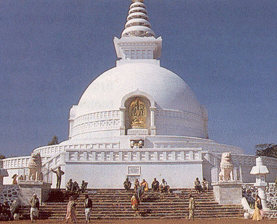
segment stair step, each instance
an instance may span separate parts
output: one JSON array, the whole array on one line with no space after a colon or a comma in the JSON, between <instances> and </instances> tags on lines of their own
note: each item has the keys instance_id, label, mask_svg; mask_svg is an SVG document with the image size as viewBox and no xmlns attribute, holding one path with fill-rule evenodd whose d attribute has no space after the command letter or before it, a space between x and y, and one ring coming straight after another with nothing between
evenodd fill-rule
<instances>
[{"instance_id":1,"label":"stair step","mask_svg":"<svg viewBox=\"0 0 277 224\"><path fill-rule=\"evenodd\" d=\"M175 189L170 193L161 193L150 191L145 193L144 198L140 204L140 211L143 217L148 219L157 218L183 218L188 216L188 195L192 193L195 195L196 206L195 215L196 218L239 218L243 217L243 210L241 206L235 205L220 205L214 201L213 191L210 191L197 195L194 189ZM79 195L75 195L77 205L76 210L76 215L78 220L84 220L84 213L83 202L86 194L93 200L93 212L90 219L134 219L134 212L131 208L130 198L133 196L133 190L127 191L120 189L88 189L86 192ZM48 201L43 204L40 209L40 215L42 219L49 219L64 220L66 213L66 208L68 201L69 195L64 189L60 191L52 190L53 198L53 201ZM21 211L29 220L29 207L22 207ZM60 197L53 197L56 195Z\"/></svg>"}]
</instances>

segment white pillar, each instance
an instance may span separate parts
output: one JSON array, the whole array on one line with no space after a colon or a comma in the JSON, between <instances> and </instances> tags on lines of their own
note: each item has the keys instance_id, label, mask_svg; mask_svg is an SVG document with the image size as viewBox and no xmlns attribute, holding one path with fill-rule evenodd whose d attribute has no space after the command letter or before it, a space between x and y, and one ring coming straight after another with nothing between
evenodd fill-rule
<instances>
[{"instance_id":1,"label":"white pillar","mask_svg":"<svg viewBox=\"0 0 277 224\"><path fill-rule=\"evenodd\" d=\"M269 210L266 203L266 199L265 188L267 187L260 186L256 188L258 188L258 194L261 199L261 201L262 207L264 211L268 211Z\"/></svg>"},{"instance_id":2,"label":"white pillar","mask_svg":"<svg viewBox=\"0 0 277 224\"><path fill-rule=\"evenodd\" d=\"M156 131L155 120L155 113L156 107L151 107L149 108L150 110L150 127L151 135L156 135Z\"/></svg>"},{"instance_id":3,"label":"white pillar","mask_svg":"<svg viewBox=\"0 0 277 224\"><path fill-rule=\"evenodd\" d=\"M120 107L120 135L125 135L125 115L126 107Z\"/></svg>"}]
</instances>

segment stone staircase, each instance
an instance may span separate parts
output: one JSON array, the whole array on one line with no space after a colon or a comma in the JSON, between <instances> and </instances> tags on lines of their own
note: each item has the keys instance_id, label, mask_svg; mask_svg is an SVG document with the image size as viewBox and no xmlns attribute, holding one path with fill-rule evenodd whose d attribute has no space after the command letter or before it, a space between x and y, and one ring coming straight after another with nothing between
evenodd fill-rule
<instances>
[{"instance_id":1,"label":"stone staircase","mask_svg":"<svg viewBox=\"0 0 277 224\"><path fill-rule=\"evenodd\" d=\"M162 193L149 191L145 193L142 201L139 206L141 217L149 219L172 218L187 218L188 214L188 196L191 192L195 195L196 207L195 214L195 218L239 218L243 217L243 210L241 206L231 205L218 205L213 198L213 192L211 191L197 195L193 189L175 189L170 193ZM93 211L90 219L129 219L134 218L134 212L131 208L130 199L133 193L133 190L127 191L123 190L107 189L95 190L92 189L85 191L93 201ZM40 209L40 213L41 219L57 219L61 220L65 218L67 201L69 196L62 189L62 192L53 191L49 201L43 204ZM85 194L75 195L77 205L76 210L77 220L85 220L83 204ZM25 214L24 217L28 217L29 212L29 208L22 208L22 212Z\"/></svg>"}]
</instances>

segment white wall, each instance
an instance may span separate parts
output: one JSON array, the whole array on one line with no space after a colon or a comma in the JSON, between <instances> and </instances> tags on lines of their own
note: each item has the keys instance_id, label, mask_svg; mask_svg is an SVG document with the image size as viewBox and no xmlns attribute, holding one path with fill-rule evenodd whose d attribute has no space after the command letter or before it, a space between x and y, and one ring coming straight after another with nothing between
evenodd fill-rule
<instances>
[{"instance_id":1,"label":"white wall","mask_svg":"<svg viewBox=\"0 0 277 224\"><path fill-rule=\"evenodd\" d=\"M128 167L135 164L85 164L79 165L81 164L67 163L65 172L66 171L64 179L66 183L69 179L72 179L80 184L83 179L88 183L88 188L123 188L123 183L125 179L128 174ZM169 164L171 163L163 164L136 164L135 166L140 167L140 175L138 175L140 182L143 178L147 181L150 187L154 177L161 182L162 179L165 179L169 185L173 188L189 188L194 187L194 181L196 177L203 178L202 173L202 163L179 163Z\"/></svg>"}]
</instances>

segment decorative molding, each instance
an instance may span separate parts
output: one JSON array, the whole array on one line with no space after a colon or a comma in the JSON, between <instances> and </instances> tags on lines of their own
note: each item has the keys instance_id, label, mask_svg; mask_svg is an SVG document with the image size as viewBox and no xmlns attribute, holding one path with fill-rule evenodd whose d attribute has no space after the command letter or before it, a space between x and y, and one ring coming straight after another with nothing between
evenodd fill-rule
<instances>
[{"instance_id":1,"label":"decorative molding","mask_svg":"<svg viewBox=\"0 0 277 224\"><path fill-rule=\"evenodd\" d=\"M239 167L240 166L247 166L251 167L256 165L256 160L257 156L253 155L234 154L231 154L232 160L235 166ZM203 154L205 159L209 161L212 165L219 167L220 159L221 154L216 153L216 154L206 152L208 153ZM262 160L265 165L266 163L266 166L277 168L277 159L275 158L262 157ZM228 151L227 149L226 151Z\"/></svg>"},{"instance_id":2,"label":"decorative molding","mask_svg":"<svg viewBox=\"0 0 277 224\"><path fill-rule=\"evenodd\" d=\"M119 129L120 127L120 119L110 119L108 120L99 120L91 122L89 122L74 126L72 129L72 133L71 136L73 137L77 135L89 132L92 132L106 130L110 130Z\"/></svg>"},{"instance_id":3,"label":"decorative molding","mask_svg":"<svg viewBox=\"0 0 277 224\"><path fill-rule=\"evenodd\" d=\"M172 149L162 150L144 149L142 150L137 148L133 150L127 149L126 150L114 151L110 150L106 151L96 150L98 151L90 150L68 150L66 158L67 158L66 163L74 162L75 163L121 163L130 162L134 163L139 162L147 163L158 162L156 163L164 162L168 162L172 163L177 162L177 163L182 162L202 162L201 148L187 149L176 149L174 150Z\"/></svg>"},{"instance_id":4,"label":"decorative molding","mask_svg":"<svg viewBox=\"0 0 277 224\"><path fill-rule=\"evenodd\" d=\"M170 134L173 135L183 135L201 137L203 138L207 136L207 132L205 128L205 124L204 120L202 116L194 113L185 112L177 110L161 109L156 109L155 114L155 120L157 132L158 135Z\"/></svg>"},{"instance_id":5,"label":"decorative molding","mask_svg":"<svg viewBox=\"0 0 277 224\"><path fill-rule=\"evenodd\" d=\"M79 134L85 133L88 132L93 132L97 131L108 130L119 129L120 127L120 110L112 110L110 111L95 112L93 113L87 114L77 117L74 121L73 126L70 133L70 137L73 137Z\"/></svg>"},{"instance_id":6,"label":"decorative molding","mask_svg":"<svg viewBox=\"0 0 277 224\"><path fill-rule=\"evenodd\" d=\"M211 142L212 143L202 141L201 139L197 140L191 139L193 140L181 141L158 141L154 142L154 148L186 148L193 147L191 148L199 147L200 144L201 146L201 148L210 152L218 153L222 152L226 152L227 151L236 154L242 153L242 149L238 147L222 144L215 143Z\"/></svg>"},{"instance_id":7,"label":"decorative molding","mask_svg":"<svg viewBox=\"0 0 277 224\"><path fill-rule=\"evenodd\" d=\"M149 133L148 129L128 129L127 131L127 135L148 135Z\"/></svg>"},{"instance_id":8,"label":"decorative molding","mask_svg":"<svg viewBox=\"0 0 277 224\"><path fill-rule=\"evenodd\" d=\"M3 159L3 167L4 169L11 168L28 168L28 164L29 162L30 156L26 156L22 157L18 157Z\"/></svg>"},{"instance_id":9,"label":"decorative molding","mask_svg":"<svg viewBox=\"0 0 277 224\"><path fill-rule=\"evenodd\" d=\"M152 109L156 108L155 106L155 102L153 97L150 95L137 89L136 91L132 92L129 93L124 96L121 101L121 107L119 108L125 108L125 104L126 100L130 99L128 98L137 97L143 97L149 100L150 104L150 108Z\"/></svg>"}]
</instances>

